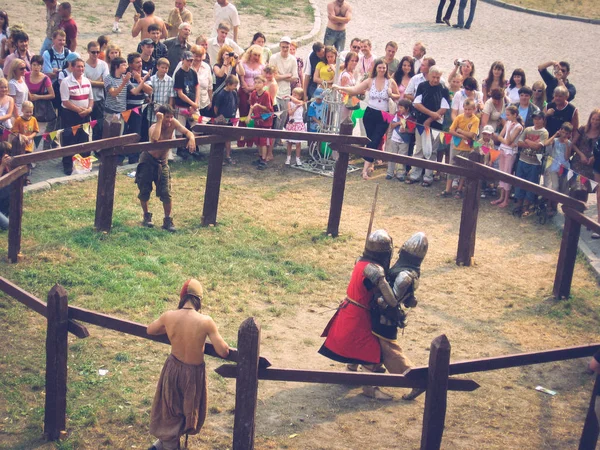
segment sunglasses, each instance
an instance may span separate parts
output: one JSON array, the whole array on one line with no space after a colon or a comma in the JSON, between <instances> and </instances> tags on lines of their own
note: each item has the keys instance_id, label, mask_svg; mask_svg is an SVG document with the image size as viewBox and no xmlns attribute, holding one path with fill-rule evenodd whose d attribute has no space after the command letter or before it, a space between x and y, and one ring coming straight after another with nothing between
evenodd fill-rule
<instances>
[{"instance_id":1,"label":"sunglasses","mask_svg":"<svg viewBox=\"0 0 600 450\"><path fill-rule=\"evenodd\" d=\"M96 55L100 53L100 51L91 51L88 53Z\"/></svg>"},{"instance_id":2,"label":"sunglasses","mask_svg":"<svg viewBox=\"0 0 600 450\"><path fill-rule=\"evenodd\" d=\"M467 91L474 91L474 89L465 87L464 90Z\"/></svg>"},{"instance_id":3,"label":"sunglasses","mask_svg":"<svg viewBox=\"0 0 600 450\"><path fill-rule=\"evenodd\" d=\"M19 67L18 70L21 71L25 71L26 69L26 67Z\"/></svg>"},{"instance_id":4,"label":"sunglasses","mask_svg":"<svg viewBox=\"0 0 600 450\"><path fill-rule=\"evenodd\" d=\"M534 89L533 92L543 92L543 89Z\"/></svg>"}]
</instances>

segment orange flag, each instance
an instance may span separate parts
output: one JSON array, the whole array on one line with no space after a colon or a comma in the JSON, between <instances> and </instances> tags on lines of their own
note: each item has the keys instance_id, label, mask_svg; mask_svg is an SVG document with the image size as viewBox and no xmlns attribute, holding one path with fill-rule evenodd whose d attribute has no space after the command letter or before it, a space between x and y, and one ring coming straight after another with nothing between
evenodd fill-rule
<instances>
[{"instance_id":1,"label":"orange flag","mask_svg":"<svg viewBox=\"0 0 600 450\"><path fill-rule=\"evenodd\" d=\"M126 110L121 113L121 115L125 122L129 122L128 121L131 114L132 110Z\"/></svg>"},{"instance_id":2,"label":"orange flag","mask_svg":"<svg viewBox=\"0 0 600 450\"><path fill-rule=\"evenodd\" d=\"M489 152L490 156L490 160L492 164L493 163L499 158L501 151L492 148L490 148Z\"/></svg>"}]
</instances>

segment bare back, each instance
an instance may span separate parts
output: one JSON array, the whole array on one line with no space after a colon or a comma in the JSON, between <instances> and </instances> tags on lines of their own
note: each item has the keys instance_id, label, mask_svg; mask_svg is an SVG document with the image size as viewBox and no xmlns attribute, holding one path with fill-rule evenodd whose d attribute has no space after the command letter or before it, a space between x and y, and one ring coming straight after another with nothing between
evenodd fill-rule
<instances>
[{"instance_id":1,"label":"bare back","mask_svg":"<svg viewBox=\"0 0 600 450\"><path fill-rule=\"evenodd\" d=\"M166 27L164 21L159 17L152 15L138 19L137 27L140 27L140 40L148 38L152 38L151 34L148 31L148 27L153 24L157 25L161 31L161 39L166 38Z\"/></svg>"},{"instance_id":2,"label":"bare back","mask_svg":"<svg viewBox=\"0 0 600 450\"><path fill-rule=\"evenodd\" d=\"M185 363L194 365L201 364L204 360L204 350L205 342L210 332L214 327L214 322L210 317L189 309L182 309L165 313L163 320L164 325L172 347L171 352L177 359Z\"/></svg>"}]
</instances>

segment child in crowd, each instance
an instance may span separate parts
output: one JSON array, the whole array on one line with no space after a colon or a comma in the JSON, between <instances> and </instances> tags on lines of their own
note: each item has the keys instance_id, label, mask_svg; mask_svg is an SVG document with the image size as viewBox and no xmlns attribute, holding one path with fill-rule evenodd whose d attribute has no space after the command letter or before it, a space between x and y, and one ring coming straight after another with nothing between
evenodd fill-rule
<instances>
[{"instance_id":1,"label":"child in crowd","mask_svg":"<svg viewBox=\"0 0 600 450\"><path fill-rule=\"evenodd\" d=\"M167 105L174 107L176 94L174 90L174 79L167 74L171 64L167 58L160 58L156 64L156 73L152 75L147 83L153 89L152 96L154 107L147 108L148 111L149 127L156 122L156 114L155 110L161 105Z\"/></svg>"},{"instance_id":2,"label":"child in crowd","mask_svg":"<svg viewBox=\"0 0 600 450\"><path fill-rule=\"evenodd\" d=\"M39 126L37 120L33 115L34 109L33 103L29 101L24 101L21 109L22 115L16 119L13 126L12 131L13 132L23 136L26 144L24 149L26 153L33 153L33 148L34 138L39 132ZM33 165L29 164L29 174L31 171ZM25 181L26 184L31 184L28 178Z\"/></svg>"},{"instance_id":3,"label":"child in crowd","mask_svg":"<svg viewBox=\"0 0 600 450\"><path fill-rule=\"evenodd\" d=\"M231 119L235 118L238 107L238 97L237 90L239 83L239 79L234 75L228 75L225 81L225 88L220 91L213 100L215 108L215 123L222 124L233 125ZM225 162L229 164L235 164L235 161L231 157L231 142L227 141L225 144Z\"/></svg>"},{"instance_id":4,"label":"child in crowd","mask_svg":"<svg viewBox=\"0 0 600 450\"><path fill-rule=\"evenodd\" d=\"M106 49L109 43L110 39L107 35L102 35L98 37L97 41L100 47L100 49L99 47L100 53L98 54L98 58L104 61L106 58Z\"/></svg>"},{"instance_id":5,"label":"child in crowd","mask_svg":"<svg viewBox=\"0 0 600 450\"><path fill-rule=\"evenodd\" d=\"M484 155L484 164L490 166L491 166L491 157L490 150L495 149L495 144L493 139L493 135L495 131L493 125L486 125L482 130L480 134L480 139L477 141L480 145L481 151ZM481 180L481 198L486 198L488 194L491 195L496 195L493 193L495 190L493 184L489 183L485 180Z\"/></svg>"},{"instance_id":6,"label":"child in crowd","mask_svg":"<svg viewBox=\"0 0 600 450\"><path fill-rule=\"evenodd\" d=\"M458 71L451 80L450 83L450 104L452 104L455 94L461 90L463 81L463 76ZM450 164L449 157L450 159L450 144L448 144L443 140L441 140L438 147L437 154L437 161L441 162L445 161L446 164ZM443 129L448 129L452 123L452 108L448 108L444 114L443 125ZM440 181L441 177L440 172L436 171L434 173L434 181ZM457 183L454 187L454 188L458 187ZM454 180L458 183L458 179Z\"/></svg>"},{"instance_id":7,"label":"child in crowd","mask_svg":"<svg viewBox=\"0 0 600 450\"><path fill-rule=\"evenodd\" d=\"M392 120L389 127L392 132L390 142L387 151L394 154L398 154L406 156L408 155L410 140L411 137L406 123L410 116L410 110L412 106L412 102L405 98L398 102L396 114ZM395 177L400 181L404 181L405 177L406 169L404 164L397 164L393 162L388 162L388 166L387 170L386 179L391 180Z\"/></svg>"},{"instance_id":8,"label":"child in crowd","mask_svg":"<svg viewBox=\"0 0 600 450\"><path fill-rule=\"evenodd\" d=\"M586 156L570 141L573 130L572 124L568 122L564 122L558 131L551 137L543 142L546 149L547 161L544 173L544 186L553 190L564 193L566 192L567 182L566 184L568 170L570 169L569 157L573 152L577 152L583 161L587 161ZM557 202L549 201L549 218L557 214Z\"/></svg>"},{"instance_id":9,"label":"child in crowd","mask_svg":"<svg viewBox=\"0 0 600 450\"><path fill-rule=\"evenodd\" d=\"M495 136L496 140L500 142L499 151L500 149L499 165L499 169L503 172L511 174L517 152L517 141L523 129L523 121L519 115L518 107L512 105L507 107L505 111L506 117L506 122L500 134ZM507 207L509 203L511 185L503 181L499 182L500 192L500 197L490 203L493 205L497 205L502 208Z\"/></svg>"},{"instance_id":10,"label":"child in crowd","mask_svg":"<svg viewBox=\"0 0 600 450\"><path fill-rule=\"evenodd\" d=\"M266 81L265 88L268 92L271 98L273 103L274 111L277 111L276 106L276 98L278 91L279 86L275 78L277 74L277 70L276 66L268 65L263 69ZM270 161L274 159L273 152L273 148L275 143L275 139L270 139L267 148L267 154L266 161ZM276 126L275 125L275 121L273 121L272 127Z\"/></svg>"},{"instance_id":11,"label":"child in crowd","mask_svg":"<svg viewBox=\"0 0 600 450\"><path fill-rule=\"evenodd\" d=\"M479 128L479 119L475 114L476 105L473 99L467 98L463 104L463 113L458 115L454 120L449 130L450 134L461 139L457 146L453 141L450 148L450 164L454 164L454 156L459 155L466 156L469 152L473 151L473 140L477 137ZM441 197L449 197L452 192L452 178L448 176L445 190L441 193ZM460 178L454 198L460 199L463 195L462 191L464 184L464 176Z\"/></svg>"},{"instance_id":12,"label":"child in crowd","mask_svg":"<svg viewBox=\"0 0 600 450\"><path fill-rule=\"evenodd\" d=\"M319 132L322 124L322 116L324 104L323 103L323 88L317 88L314 92L313 96L313 100L308 108L307 117L308 115L308 132Z\"/></svg>"},{"instance_id":13,"label":"child in crowd","mask_svg":"<svg viewBox=\"0 0 600 450\"><path fill-rule=\"evenodd\" d=\"M266 77L259 75L254 77L254 89L250 95L249 100L250 105L249 118L254 120L255 128L271 129L273 125L273 101L268 90L266 88ZM263 170L267 168L268 148L271 144L272 139L264 137L256 138L259 147L260 159L256 162L258 170ZM269 114L269 117L262 119L261 114Z\"/></svg>"},{"instance_id":14,"label":"child in crowd","mask_svg":"<svg viewBox=\"0 0 600 450\"><path fill-rule=\"evenodd\" d=\"M307 131L303 120L304 106L304 92L301 87L297 87L292 90L292 95L288 104L288 114L289 120L286 126L286 131L301 132ZM296 166L302 166L302 163L300 159L302 141L298 140L287 140L287 156L285 164L289 166L291 164L292 144L296 143Z\"/></svg>"},{"instance_id":15,"label":"child in crowd","mask_svg":"<svg viewBox=\"0 0 600 450\"><path fill-rule=\"evenodd\" d=\"M545 128L545 114L541 111L535 111L532 113L534 126L525 128L517 145L521 149L516 171L516 176L536 184L539 184L541 161L541 156L544 151L544 147L543 143L548 139L548 132ZM513 213L527 217L533 213L535 194L517 186L515 190L515 198L518 202Z\"/></svg>"}]
</instances>

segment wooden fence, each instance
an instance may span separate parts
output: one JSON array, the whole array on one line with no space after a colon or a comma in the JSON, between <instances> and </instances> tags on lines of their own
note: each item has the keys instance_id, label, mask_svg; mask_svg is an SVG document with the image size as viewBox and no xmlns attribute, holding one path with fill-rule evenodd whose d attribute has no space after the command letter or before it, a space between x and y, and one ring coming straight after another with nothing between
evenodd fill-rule
<instances>
[{"instance_id":1,"label":"wooden fence","mask_svg":"<svg viewBox=\"0 0 600 450\"><path fill-rule=\"evenodd\" d=\"M238 349L231 349L229 355L225 360L236 363L221 365L215 371L223 377L236 379L236 387L233 450L252 450L254 446L256 413L258 393L258 380L338 384L356 386L365 385L387 387L422 388L426 389L421 442L421 450L435 450L440 448L444 432L448 390L472 392L480 386L473 380L451 378L456 375L574 359L591 356L600 348L600 344L596 344L450 363L451 344L445 335L439 336L432 341L428 366L415 367L400 375L277 368L272 367L271 362L260 356L260 327L254 318L248 318L241 325L238 332ZM46 351L46 386L44 432L46 439L54 440L66 437L66 408L68 344L66 333L70 332L80 338L89 337L88 329L77 321L84 322L161 343L170 344L166 335L152 336L147 334L145 325L69 305L67 293L62 286L56 285L49 291L47 304L4 278L0 277L0 290L36 312L47 318ZM599 433L598 421L594 409L596 396L600 393L600 378L596 377L580 441L579 450L591 450L595 448ZM205 354L222 359L210 343L205 343Z\"/></svg>"}]
</instances>

